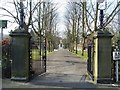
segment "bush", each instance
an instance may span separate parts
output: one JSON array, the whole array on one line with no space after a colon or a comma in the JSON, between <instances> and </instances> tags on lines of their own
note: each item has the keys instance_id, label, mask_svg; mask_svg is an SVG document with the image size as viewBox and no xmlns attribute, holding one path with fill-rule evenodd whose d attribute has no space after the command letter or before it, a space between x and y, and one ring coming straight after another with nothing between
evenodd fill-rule
<instances>
[{"instance_id":1,"label":"bush","mask_svg":"<svg viewBox=\"0 0 120 90\"><path fill-rule=\"evenodd\" d=\"M4 38L6 39L2 40L2 77L5 78L3 77L7 78L10 78L11 76L11 68L10 55L10 40L8 38Z\"/></svg>"}]
</instances>

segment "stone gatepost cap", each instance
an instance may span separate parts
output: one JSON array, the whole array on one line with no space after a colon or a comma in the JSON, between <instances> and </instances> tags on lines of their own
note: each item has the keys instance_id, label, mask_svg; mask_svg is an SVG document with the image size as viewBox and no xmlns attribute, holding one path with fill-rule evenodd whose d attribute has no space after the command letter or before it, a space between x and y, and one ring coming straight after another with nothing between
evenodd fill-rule
<instances>
[{"instance_id":1,"label":"stone gatepost cap","mask_svg":"<svg viewBox=\"0 0 120 90\"><path fill-rule=\"evenodd\" d=\"M29 32L19 31L14 31L10 33L9 36L13 37L14 36L24 36L31 37L30 33Z\"/></svg>"},{"instance_id":2,"label":"stone gatepost cap","mask_svg":"<svg viewBox=\"0 0 120 90\"><path fill-rule=\"evenodd\" d=\"M94 34L94 37L113 37L113 36L109 31L105 30L102 30L101 29L97 30Z\"/></svg>"}]
</instances>

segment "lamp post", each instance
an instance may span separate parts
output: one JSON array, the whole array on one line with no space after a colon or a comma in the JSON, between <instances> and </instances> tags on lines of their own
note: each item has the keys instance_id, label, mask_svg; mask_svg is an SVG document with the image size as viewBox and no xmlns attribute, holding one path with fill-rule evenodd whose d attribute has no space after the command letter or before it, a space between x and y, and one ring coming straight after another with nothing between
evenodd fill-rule
<instances>
[{"instance_id":1,"label":"lamp post","mask_svg":"<svg viewBox=\"0 0 120 90\"><path fill-rule=\"evenodd\" d=\"M100 29L103 29L103 19L104 17L103 10L100 10Z\"/></svg>"},{"instance_id":2,"label":"lamp post","mask_svg":"<svg viewBox=\"0 0 120 90\"><path fill-rule=\"evenodd\" d=\"M29 80L31 76L31 72L30 72L31 70L30 62L31 64L30 59L30 42L31 36L29 32L23 32L27 29L24 28L25 19L24 12L24 8L23 1L26 1L24 0L20 0L20 21L19 30L16 30L11 33L10 34L12 40L11 45L11 57L12 61L11 74L11 80L25 81Z\"/></svg>"},{"instance_id":3,"label":"lamp post","mask_svg":"<svg viewBox=\"0 0 120 90\"><path fill-rule=\"evenodd\" d=\"M26 1L24 0L20 0L20 26L19 26L21 30L24 30L24 22L25 18L24 13L24 6L23 1Z\"/></svg>"},{"instance_id":4,"label":"lamp post","mask_svg":"<svg viewBox=\"0 0 120 90\"><path fill-rule=\"evenodd\" d=\"M104 30L103 22L104 16L103 11L106 9L105 0L102 1L105 1L101 3L97 2L97 5L99 5L98 10L100 10L100 27L94 34L94 48L95 46L94 51L96 53L92 53L94 54L94 58L93 63L94 63L93 68L93 73L94 81L97 83L107 81L111 81L112 79L111 75L112 73L111 69L112 67L111 68L112 62L111 63L112 55L112 44L111 46L112 41L112 39L111 41L113 35L108 31ZM106 47L107 45L107 49Z\"/></svg>"},{"instance_id":5,"label":"lamp post","mask_svg":"<svg viewBox=\"0 0 120 90\"><path fill-rule=\"evenodd\" d=\"M100 29L101 29L105 28L103 26L104 12L105 8L106 10L106 4L105 0L99 0L98 3L100 4L98 9L100 10L100 14L99 18L100 22Z\"/></svg>"}]
</instances>

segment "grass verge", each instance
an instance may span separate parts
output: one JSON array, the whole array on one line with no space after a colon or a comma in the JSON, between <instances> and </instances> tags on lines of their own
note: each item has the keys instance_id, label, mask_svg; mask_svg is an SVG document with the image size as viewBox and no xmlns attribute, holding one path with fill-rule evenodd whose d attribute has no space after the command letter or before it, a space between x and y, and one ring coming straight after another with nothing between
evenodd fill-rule
<instances>
[{"instance_id":1,"label":"grass verge","mask_svg":"<svg viewBox=\"0 0 120 90\"><path fill-rule=\"evenodd\" d=\"M82 51L78 51L76 55L75 51L73 54L81 58L82 59L88 60L86 59L88 59L88 55L87 51L84 51L84 55L82 57Z\"/></svg>"},{"instance_id":2,"label":"grass verge","mask_svg":"<svg viewBox=\"0 0 120 90\"><path fill-rule=\"evenodd\" d=\"M39 60L40 56L39 51L38 49L33 49L32 52L32 59L35 60Z\"/></svg>"},{"instance_id":3,"label":"grass verge","mask_svg":"<svg viewBox=\"0 0 120 90\"><path fill-rule=\"evenodd\" d=\"M33 49L32 52L32 59L35 60L39 60L41 56L40 56L39 52L40 53L39 49ZM48 52L47 50L47 55L49 55L53 52ZM42 51L41 54L42 56Z\"/></svg>"}]
</instances>

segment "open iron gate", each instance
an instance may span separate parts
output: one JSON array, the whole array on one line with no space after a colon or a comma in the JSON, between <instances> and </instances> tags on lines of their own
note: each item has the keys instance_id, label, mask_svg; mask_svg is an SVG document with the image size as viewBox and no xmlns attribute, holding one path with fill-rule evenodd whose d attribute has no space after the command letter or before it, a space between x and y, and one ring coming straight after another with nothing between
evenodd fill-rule
<instances>
[{"instance_id":1,"label":"open iron gate","mask_svg":"<svg viewBox=\"0 0 120 90\"><path fill-rule=\"evenodd\" d=\"M88 44L88 54L87 67L87 71L88 73L92 78L94 81L94 75L93 77L94 71L94 58L95 52L94 47L95 49L94 43L94 39L91 39L89 43ZM111 59L112 65L111 66L113 67L110 67L112 72L111 71L112 75L112 78L115 82L116 78L116 69L115 60L113 60L113 55ZM119 71L118 70L119 81L120 79L120 68L118 69ZM112 47L112 52L111 52L112 54L115 48L115 46ZM118 66L119 68L120 66L120 61ZM119 45L119 49L120 51L120 47Z\"/></svg>"},{"instance_id":2,"label":"open iron gate","mask_svg":"<svg viewBox=\"0 0 120 90\"><path fill-rule=\"evenodd\" d=\"M87 66L87 70L89 74L92 78L93 79L94 79L93 75L94 71L94 38L91 40L90 41L88 44L88 55Z\"/></svg>"},{"instance_id":3,"label":"open iron gate","mask_svg":"<svg viewBox=\"0 0 120 90\"><path fill-rule=\"evenodd\" d=\"M39 75L46 72L46 52L47 54L46 49L46 38L44 37L40 37L42 38L36 38L38 39L33 41L32 39L31 43L31 47L30 54L31 52L30 56L31 54L30 65L30 74L35 75Z\"/></svg>"}]
</instances>

